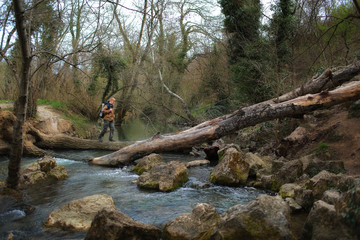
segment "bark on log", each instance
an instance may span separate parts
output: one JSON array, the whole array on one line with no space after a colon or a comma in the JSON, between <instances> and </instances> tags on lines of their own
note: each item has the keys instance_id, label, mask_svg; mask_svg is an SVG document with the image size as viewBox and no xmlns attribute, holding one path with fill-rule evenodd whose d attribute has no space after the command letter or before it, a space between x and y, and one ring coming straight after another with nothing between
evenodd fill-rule
<instances>
[{"instance_id":1,"label":"bark on log","mask_svg":"<svg viewBox=\"0 0 360 240\"><path fill-rule=\"evenodd\" d=\"M276 103L287 101L306 94L314 94L319 92L323 90L330 90L336 87L341 85L346 82L351 80L356 75L360 74L360 60L359 60L335 72L329 69L325 70L319 77L315 77L298 88L277 98L271 99L267 103L271 102Z\"/></svg>"},{"instance_id":2,"label":"bark on log","mask_svg":"<svg viewBox=\"0 0 360 240\"><path fill-rule=\"evenodd\" d=\"M158 152L174 151L189 148L196 144L212 140L218 139L233 132L243 128L274 119L292 116L302 114L319 109L335 105L343 102L355 100L360 98L360 80L338 89L329 92L323 91L317 94L310 94L280 103L263 103L243 108L229 115L224 116L205 122L187 130L177 133L169 135L161 135L142 141L137 142L129 146L123 148L116 152L100 157L92 159L91 164L116 167L132 164L131 162L141 157L154 152Z\"/></svg>"},{"instance_id":3,"label":"bark on log","mask_svg":"<svg viewBox=\"0 0 360 240\"><path fill-rule=\"evenodd\" d=\"M64 134L50 135L45 134L41 132L32 126L30 124L27 133L35 137L35 144L37 147L49 149L76 149L85 150L90 149L95 150L93 149L110 150L118 150L133 143L134 142L100 142L96 140L83 139L69 136Z\"/></svg>"}]
</instances>

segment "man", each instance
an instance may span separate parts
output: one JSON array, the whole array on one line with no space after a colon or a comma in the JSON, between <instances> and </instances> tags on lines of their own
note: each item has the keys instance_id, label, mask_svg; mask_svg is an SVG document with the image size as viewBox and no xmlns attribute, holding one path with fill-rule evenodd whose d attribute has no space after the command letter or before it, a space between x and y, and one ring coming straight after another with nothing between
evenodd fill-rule
<instances>
[{"instance_id":1,"label":"man","mask_svg":"<svg viewBox=\"0 0 360 240\"><path fill-rule=\"evenodd\" d=\"M99 141L102 142L102 138L106 132L108 127L110 128L109 142L110 141L115 141L113 140L114 130L114 109L115 98L112 97L105 105L102 110L102 111L104 115L104 125L102 130L98 138Z\"/></svg>"}]
</instances>

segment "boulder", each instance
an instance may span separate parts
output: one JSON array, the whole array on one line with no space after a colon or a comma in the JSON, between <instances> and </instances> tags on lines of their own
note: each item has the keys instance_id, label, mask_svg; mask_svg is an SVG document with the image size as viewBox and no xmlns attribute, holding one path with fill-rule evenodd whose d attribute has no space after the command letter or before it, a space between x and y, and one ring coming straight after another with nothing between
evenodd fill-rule
<instances>
[{"instance_id":1,"label":"boulder","mask_svg":"<svg viewBox=\"0 0 360 240\"><path fill-rule=\"evenodd\" d=\"M45 227L53 227L60 228L64 230L87 230L89 229L94 218L98 211L105 209L112 210L116 210L113 200L110 196L103 194L105 195L97 195L89 196L76 200L70 202L65 204L59 209L52 212L49 216L45 223Z\"/></svg>"},{"instance_id":2,"label":"boulder","mask_svg":"<svg viewBox=\"0 0 360 240\"><path fill-rule=\"evenodd\" d=\"M338 174L334 183L336 188L337 189L341 192L346 192L360 185L360 178L358 175L357 177L353 176L346 175L342 174Z\"/></svg>"},{"instance_id":3,"label":"boulder","mask_svg":"<svg viewBox=\"0 0 360 240\"><path fill-rule=\"evenodd\" d=\"M300 160L303 164L303 172L308 175L309 175L310 178L316 175L323 170L327 170L329 172L337 174L340 173L344 173L346 172L345 168L344 163L343 161L322 161L311 156L306 156L300 159Z\"/></svg>"},{"instance_id":4,"label":"boulder","mask_svg":"<svg viewBox=\"0 0 360 240\"><path fill-rule=\"evenodd\" d=\"M352 189L343 194L342 198L340 198L336 201L335 202L335 207L336 211L343 219L347 224L350 227L356 231L357 235L357 239L360 239L360 212L359 208L360 204L360 184Z\"/></svg>"},{"instance_id":5,"label":"boulder","mask_svg":"<svg viewBox=\"0 0 360 240\"><path fill-rule=\"evenodd\" d=\"M245 160L249 165L250 170L249 173L249 177L256 177L257 172L261 169L268 168L269 168L268 165L264 162L262 158L256 154L250 152L245 154Z\"/></svg>"},{"instance_id":6,"label":"boulder","mask_svg":"<svg viewBox=\"0 0 360 240\"><path fill-rule=\"evenodd\" d=\"M289 161L287 160L283 157L278 158L280 159L276 159L272 161L271 169L271 173L274 174L278 172L285 164L285 163Z\"/></svg>"},{"instance_id":7,"label":"boulder","mask_svg":"<svg viewBox=\"0 0 360 240\"><path fill-rule=\"evenodd\" d=\"M164 161L161 155L153 153L141 159L137 165L132 169L132 172L134 172L138 174L139 175L141 175L143 172L148 171L154 166L160 163L163 163Z\"/></svg>"},{"instance_id":8,"label":"boulder","mask_svg":"<svg viewBox=\"0 0 360 240\"><path fill-rule=\"evenodd\" d=\"M244 160L244 156L241 152L234 148L228 148L224 154L223 157L219 163L212 171L210 175L210 181L215 184L230 186L234 186L245 185L249 175L250 168L249 164Z\"/></svg>"},{"instance_id":9,"label":"boulder","mask_svg":"<svg viewBox=\"0 0 360 240\"><path fill-rule=\"evenodd\" d=\"M228 149L233 148L237 150L237 151L241 151L241 149L239 145L235 144L228 144L226 145L217 152L219 159L220 162L224 157L224 156Z\"/></svg>"},{"instance_id":10,"label":"boulder","mask_svg":"<svg viewBox=\"0 0 360 240\"><path fill-rule=\"evenodd\" d=\"M291 213L300 212L298 211L302 210L302 208L293 198L289 197L288 196L285 200L286 204L287 203L291 210Z\"/></svg>"},{"instance_id":11,"label":"boulder","mask_svg":"<svg viewBox=\"0 0 360 240\"><path fill-rule=\"evenodd\" d=\"M356 239L356 235L354 231L345 225L342 220L337 214L334 206L327 203L321 200L315 202L306 220L302 236L302 239L311 240L329 240L333 239L354 240Z\"/></svg>"},{"instance_id":12,"label":"boulder","mask_svg":"<svg viewBox=\"0 0 360 240\"><path fill-rule=\"evenodd\" d=\"M334 190L329 190L325 191L323 195L321 200L329 204L333 205L341 199L341 195L338 191Z\"/></svg>"},{"instance_id":13,"label":"boulder","mask_svg":"<svg viewBox=\"0 0 360 240\"><path fill-rule=\"evenodd\" d=\"M98 212L92 221L91 226L84 240L115 240L119 239L124 240L151 240L160 239L162 233L160 229L154 226L136 221L127 215L121 212L114 210L103 209Z\"/></svg>"},{"instance_id":14,"label":"boulder","mask_svg":"<svg viewBox=\"0 0 360 240\"><path fill-rule=\"evenodd\" d=\"M295 189L298 189L302 187L298 185L293 183L288 183L290 184L285 184L280 187L279 195L283 198L284 198L284 199L288 197L293 198L295 197Z\"/></svg>"},{"instance_id":15,"label":"boulder","mask_svg":"<svg viewBox=\"0 0 360 240\"><path fill-rule=\"evenodd\" d=\"M285 156L289 154L289 150L295 151L301 147L308 142L308 137L309 133L307 131L304 127L299 126L288 136L281 140L280 144L278 147L276 151L279 156Z\"/></svg>"},{"instance_id":16,"label":"boulder","mask_svg":"<svg viewBox=\"0 0 360 240\"><path fill-rule=\"evenodd\" d=\"M185 163L185 166L188 168L198 166L205 165L209 165L210 163L210 161L208 160L196 160L189 162Z\"/></svg>"},{"instance_id":17,"label":"boulder","mask_svg":"<svg viewBox=\"0 0 360 240\"><path fill-rule=\"evenodd\" d=\"M298 204L304 209L307 211L310 211L314 201L312 190L301 188L295 188L294 191L294 199L296 202Z\"/></svg>"},{"instance_id":18,"label":"boulder","mask_svg":"<svg viewBox=\"0 0 360 240\"><path fill-rule=\"evenodd\" d=\"M231 208L222 216L218 226L214 230L211 239L235 239L239 240L258 239L276 240L285 239L295 239L289 228L290 209L286 202L279 196L275 196L261 195L246 205L237 205Z\"/></svg>"},{"instance_id":19,"label":"boulder","mask_svg":"<svg viewBox=\"0 0 360 240\"><path fill-rule=\"evenodd\" d=\"M305 185L307 189L311 189L315 200L319 200L322 198L323 194L325 191L330 189L330 187L334 186L334 179L337 178L336 175L325 170L324 170L309 180Z\"/></svg>"},{"instance_id":20,"label":"boulder","mask_svg":"<svg viewBox=\"0 0 360 240\"><path fill-rule=\"evenodd\" d=\"M275 191L279 190L281 186L287 183L292 183L296 181L303 173L302 168L303 166L301 161L297 160L293 160L293 161L286 162L277 172L272 175L272 186L271 190Z\"/></svg>"},{"instance_id":21,"label":"boulder","mask_svg":"<svg viewBox=\"0 0 360 240\"><path fill-rule=\"evenodd\" d=\"M168 192L173 191L182 186L186 182L188 181L188 171L184 163L177 161L172 161L168 163L161 163L156 165L149 171L142 174L137 180L137 185L141 188L151 189L158 190L164 192Z\"/></svg>"},{"instance_id":22,"label":"boulder","mask_svg":"<svg viewBox=\"0 0 360 240\"><path fill-rule=\"evenodd\" d=\"M163 232L163 239L168 240L175 239L177 240L206 239L206 234L218 224L220 217L216 209L210 205L205 203L201 203L196 205L193 209L191 214L185 214L181 215L174 220L168 222L165 226Z\"/></svg>"},{"instance_id":23,"label":"boulder","mask_svg":"<svg viewBox=\"0 0 360 240\"><path fill-rule=\"evenodd\" d=\"M20 183L22 187L26 186L53 180L59 180L67 178L68 176L66 169L62 166L58 166L56 162L52 157L48 156L44 156L43 158L28 166L24 168L21 172Z\"/></svg>"}]
</instances>

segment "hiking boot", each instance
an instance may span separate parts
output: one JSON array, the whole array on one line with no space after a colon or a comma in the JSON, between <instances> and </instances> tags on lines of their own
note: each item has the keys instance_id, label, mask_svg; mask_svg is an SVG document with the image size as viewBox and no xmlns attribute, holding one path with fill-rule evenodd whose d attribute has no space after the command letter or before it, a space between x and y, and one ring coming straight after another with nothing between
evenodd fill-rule
<instances>
[{"instance_id":1,"label":"hiking boot","mask_svg":"<svg viewBox=\"0 0 360 240\"><path fill-rule=\"evenodd\" d=\"M100 142L102 142L104 141L100 138L98 138L99 143Z\"/></svg>"},{"instance_id":2,"label":"hiking boot","mask_svg":"<svg viewBox=\"0 0 360 240\"><path fill-rule=\"evenodd\" d=\"M109 140L110 142L114 142L116 140L110 139Z\"/></svg>"}]
</instances>

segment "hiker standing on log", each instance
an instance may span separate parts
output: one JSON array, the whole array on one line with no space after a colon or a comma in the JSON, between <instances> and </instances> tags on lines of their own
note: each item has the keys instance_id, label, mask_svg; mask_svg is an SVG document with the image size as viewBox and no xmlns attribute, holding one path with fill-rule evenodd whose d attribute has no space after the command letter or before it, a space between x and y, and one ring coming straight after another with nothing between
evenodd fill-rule
<instances>
[{"instance_id":1,"label":"hiker standing on log","mask_svg":"<svg viewBox=\"0 0 360 240\"><path fill-rule=\"evenodd\" d=\"M112 97L105 105L102 110L102 112L104 115L103 120L104 118L104 123L103 128L98 138L99 141L102 142L102 138L106 132L108 127L110 128L109 142L110 141L115 141L113 140L114 130L114 108L115 98Z\"/></svg>"}]
</instances>

